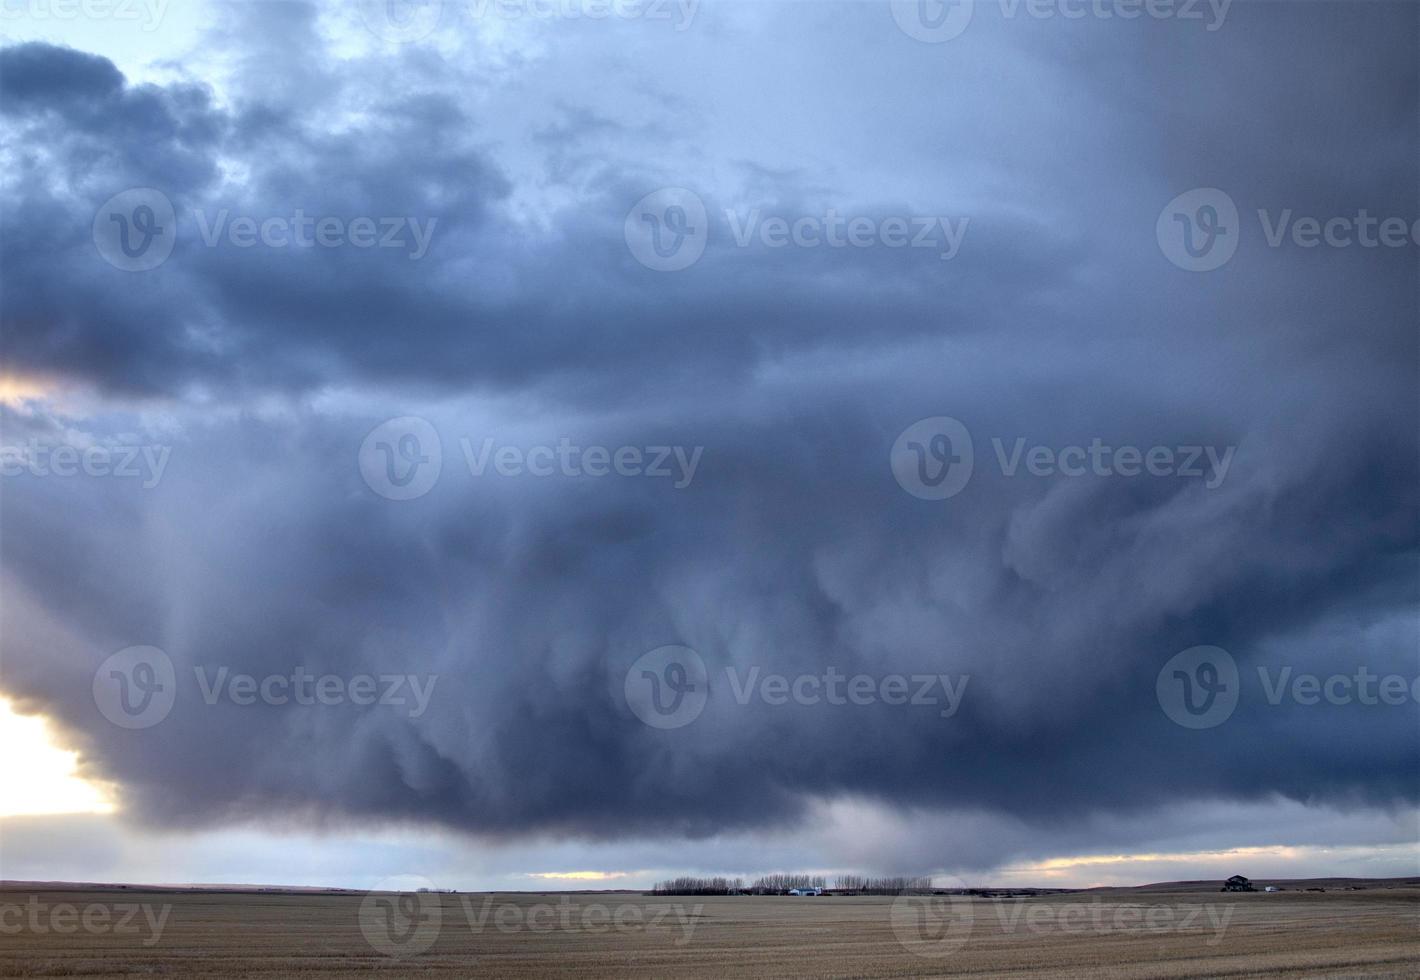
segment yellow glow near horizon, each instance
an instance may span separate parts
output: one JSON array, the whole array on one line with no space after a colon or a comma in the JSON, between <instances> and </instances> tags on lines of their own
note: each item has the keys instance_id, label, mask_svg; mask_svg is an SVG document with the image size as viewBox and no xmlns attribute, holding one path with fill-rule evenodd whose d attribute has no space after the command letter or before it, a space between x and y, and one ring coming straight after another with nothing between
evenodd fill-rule
<instances>
[{"instance_id":1,"label":"yellow glow near horizon","mask_svg":"<svg viewBox=\"0 0 1420 980\"><path fill-rule=\"evenodd\" d=\"M13 406L17 406L24 401L42 397L47 391L46 387L39 379L28 378L12 375L0 375L0 402Z\"/></svg>"},{"instance_id":2,"label":"yellow glow near horizon","mask_svg":"<svg viewBox=\"0 0 1420 980\"><path fill-rule=\"evenodd\" d=\"M8 700L0 698L0 803L0 817L74 813L112 813L114 805L108 793L99 785L81 777L77 772L78 753L56 747L51 737L47 720L41 716L16 714Z\"/></svg>"},{"instance_id":3,"label":"yellow glow near horizon","mask_svg":"<svg viewBox=\"0 0 1420 980\"><path fill-rule=\"evenodd\" d=\"M579 871L571 872L547 873L528 873L527 877L542 879L588 880L592 881L611 880L627 877L629 872Z\"/></svg>"},{"instance_id":4,"label":"yellow glow near horizon","mask_svg":"<svg viewBox=\"0 0 1420 980\"><path fill-rule=\"evenodd\" d=\"M1002 868L998 873L1002 878L1073 887L1094 887L1224 877L1223 870L1246 866L1269 868L1273 876L1295 876L1286 869L1307 858L1327 854L1336 849L1275 845L1181 852L1151 852L1128 854L1064 856Z\"/></svg>"},{"instance_id":5,"label":"yellow glow near horizon","mask_svg":"<svg viewBox=\"0 0 1420 980\"><path fill-rule=\"evenodd\" d=\"M1287 846L1254 846L1215 851L1105 855L1091 855L1055 858L1010 869L1014 871L1037 871L1048 872L1078 867L1136 863L1152 863L1186 861L1192 862L1266 856L1292 860L1298 856L1298 849Z\"/></svg>"}]
</instances>

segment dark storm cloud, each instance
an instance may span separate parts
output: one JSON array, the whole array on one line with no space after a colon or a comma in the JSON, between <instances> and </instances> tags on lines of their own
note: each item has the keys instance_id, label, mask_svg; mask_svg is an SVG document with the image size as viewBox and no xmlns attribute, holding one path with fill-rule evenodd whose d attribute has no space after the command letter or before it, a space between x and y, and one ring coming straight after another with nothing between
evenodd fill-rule
<instances>
[{"instance_id":1,"label":"dark storm cloud","mask_svg":"<svg viewBox=\"0 0 1420 980\"><path fill-rule=\"evenodd\" d=\"M866 40L903 182L865 190L835 166L831 126L794 167L709 143L726 176L706 206L816 215L842 195L878 217L971 198L963 253L947 263L906 250L736 249L723 227L691 270L661 275L636 265L620 236L627 209L649 189L681 183L689 146L713 126L705 107L643 125L613 97L490 80L485 100L459 89L481 70L420 47L340 66L322 49L309 10L286 4L226 29L242 49L222 99L196 82L135 86L101 58L39 45L0 51L3 108L21 168L6 181L4 347L11 368L148 399L82 416L47 407L6 410L6 443L27 430L170 445L173 461L155 489L114 480L5 478L5 689L50 712L149 820L190 825L248 816L430 821L481 833L562 832L601 838L781 825L835 796L1002 814L1086 845L1099 814L1145 813L1185 800L1289 799L1383 808L1417 801L1416 707L1271 706L1253 696L1220 728L1190 732L1164 717L1153 684L1168 657L1196 643L1227 647L1253 681L1257 664L1415 674L1415 287L1413 250L1267 250L1253 227L1232 264L1207 276L1180 272L1159 255L1153 223L1166 200L1193 186L1227 186L1249 222L1256 207L1414 215L1416 120L1396 92L1416 93L1415 10L1405 5L1237 5L1222 32L1193 38L1140 27L981 22L947 51L900 37L875 5L785 6L743 37L745 66L801 42L829 67ZM201 246L190 221L169 263L149 274L108 268L88 241L94 208L127 186L164 187L179 211L438 217L428 256ZM191 668L287 674L298 664L312 672L438 675L428 712L203 704ZM959 712L735 703L723 669L818 673L971 675ZM703 445L695 481L470 476L458 443ZM1004 477L990 438L1050 445L1237 446L1227 479ZM141 642L167 650L183 684L173 714L152 730L118 731L95 712L89 684L108 653ZM691 726L664 732L638 722L620 695L625 672L642 653L668 642L693 646L711 667L710 704ZM371 494L355 465L359 440L385 417L426 416L442 436L445 474L427 497L399 503ZM918 501L894 483L887 452L904 426L932 414L959 417L976 437L977 473L951 501ZM546 105L522 158L488 134L530 104ZM844 114L836 90L794 108L815 122ZM970 76L977 42L1016 73ZM961 187L923 204L907 189L922 180ZM530 221L525 196L555 202Z\"/></svg>"},{"instance_id":2,"label":"dark storm cloud","mask_svg":"<svg viewBox=\"0 0 1420 980\"><path fill-rule=\"evenodd\" d=\"M30 138L61 130L76 148L59 160L61 182L37 166L22 176L26 209L7 218L20 287L5 311L7 355L21 370L60 371L113 387L172 394L191 384L305 388L343 379L519 386L543 382L623 388L615 379L625 372L714 375L748 370L764 348L808 348L834 339L859 344L941 330L945 319L967 330L968 308L1026 275L1043 287L1066 280L1071 260L1058 237L1037 221L1003 215L983 225L949 276L953 295L942 296L942 265L920 254L906 265L880 248L849 262L827 250L793 257L731 247L726 229L699 269L673 283L635 264L621 240L625 212L640 196L675 177L631 160L577 169L576 203L553 212L550 232L516 219L505 206L512 177L488 159L481 121L454 91L429 89L414 55L396 63L414 78L406 88L361 81L359 68L310 78L317 55L296 59L299 90L269 85L264 73L284 67L294 36L318 46L307 10L297 4L262 4L250 66L262 75L221 111L195 86L177 86L164 100L150 87L114 91L111 71L81 100L112 99L111 111L64 113L57 93L34 94L9 108L31 124ZM222 214L288 218L299 207L307 216L410 218L435 223L430 250L419 262L383 250L207 247L200 236ZM154 186L172 198L181 228L173 258L136 288L95 256L89 233L95 211L111 194L130 186ZM561 158L611 124L582 111L538 132L538 144L552 147L551 179L567 178ZM25 46L4 52L27 79L86 56L60 49ZM777 187L761 205L764 215L811 213L821 205L792 185ZM147 129L110 145L111 133L141 106ZM864 210L874 217L913 213L907 201L879 201ZM46 248L19 253L28 227L48 228ZM239 185L221 178L219 159L235 161L247 171ZM787 292L795 302L767 319L762 312ZM658 135L641 127L630 136L632 143ZM596 296L595 308L574 298Z\"/></svg>"},{"instance_id":3,"label":"dark storm cloud","mask_svg":"<svg viewBox=\"0 0 1420 980\"><path fill-rule=\"evenodd\" d=\"M31 112L52 108L72 111L92 99L111 98L120 94L124 84L122 75L107 58L40 44L27 44L8 49L0 70L0 82L12 104L12 111Z\"/></svg>"}]
</instances>

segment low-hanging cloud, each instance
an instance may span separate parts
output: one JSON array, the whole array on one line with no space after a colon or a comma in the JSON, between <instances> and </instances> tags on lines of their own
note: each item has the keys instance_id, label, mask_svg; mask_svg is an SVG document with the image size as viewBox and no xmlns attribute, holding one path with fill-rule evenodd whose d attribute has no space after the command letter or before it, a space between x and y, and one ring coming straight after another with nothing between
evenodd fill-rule
<instances>
[{"instance_id":1,"label":"low-hanging cloud","mask_svg":"<svg viewBox=\"0 0 1420 980\"><path fill-rule=\"evenodd\" d=\"M325 8L261 3L225 27L243 46L225 75L136 85L104 57L40 43L0 48L5 157L3 351L15 375L44 379L49 395L3 407L4 441L168 448L161 480L11 475L4 482L5 691L58 720L92 772L116 779L131 810L153 824L192 826L256 819L432 823L476 834L643 838L794 826L824 800L852 798L904 809L953 808L1056 829L1082 848L1110 831L1099 815L1144 813L1187 801L1293 801L1387 811L1417 802L1417 705L1267 703L1256 668L1416 676L1415 290L1412 254L1267 250L1253 234L1225 270L1193 275L1170 265L1153 238L1158 209L1184 188L1226 183L1241 204L1313 214L1413 211L1416 68L1413 7L1241 5L1218 33L1182 38L1189 57L1160 54L1170 26L1079 25L1085 60L1039 24L973 23L983 49L1014 56L1010 96L1032 72L1070 102L1077 132L1060 132L1044 104L1011 101L984 76L938 93L921 83L969 69L900 34L876 5L701 18L655 58L708 58L724 30L752 54L891 50L895 68L863 83L911 106L890 109L877 139L897 141L903 187L830 166L837 82L813 66L797 88L823 131L794 170L720 134L684 78L658 94L680 114L627 107L612 93L564 91L515 58L487 68L465 46L381 48L340 61ZM842 199L845 213L969 215L956 257L881 248L740 248L722 228L693 268L661 274L635 262L622 235L627 211L648 192L703 177L709 213L817 214ZM207 246L190 216L231 215L437 218L418 261L391 249ZM425 711L204 700L196 676L289 676L298 666L314 674L436 677ZM728 677L821 675L969 677L950 716L911 705L739 702ZM693 479L470 471L461 446L699 447ZM1229 453L1225 478L1008 472L997 453L1022 445L1197 448ZM126 187L158 187L174 202L179 241L161 268L131 274L105 264L90 239L95 208ZM1223 726L1196 732L1171 721L1154 692L1159 669L1179 650L1207 643L1233 654L1247 694ZM123 731L95 710L93 673L109 654L134 644L160 647L175 665L178 698L159 725ZM888 460L900 432L932 415L958 418L973 434L976 467L962 492L935 502L904 492ZM642 723L622 693L628 668L667 643L693 648L707 665L708 701L693 723L667 730ZM442 444L443 473L417 500L387 500L362 477L357 451L374 426L402 415L425 419ZM543 42L579 67L592 59L594 24L550 27ZM309 45L297 93L269 83L296 42ZM933 198L914 196L936 160L947 175ZM511 148L509 115L522 111L526 138ZM1375 45L1329 45L1341 26ZM754 99L732 86L728 103L752 114Z\"/></svg>"}]
</instances>

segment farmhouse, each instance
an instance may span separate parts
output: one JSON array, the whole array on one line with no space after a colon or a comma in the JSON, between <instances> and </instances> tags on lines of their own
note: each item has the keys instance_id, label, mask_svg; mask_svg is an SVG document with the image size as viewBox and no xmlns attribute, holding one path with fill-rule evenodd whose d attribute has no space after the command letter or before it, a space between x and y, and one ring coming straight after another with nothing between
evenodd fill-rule
<instances>
[{"instance_id":1,"label":"farmhouse","mask_svg":"<svg viewBox=\"0 0 1420 980\"><path fill-rule=\"evenodd\" d=\"M1234 875L1226 880L1221 890L1229 892L1251 892L1256 890L1252 882L1246 877L1239 875Z\"/></svg>"}]
</instances>

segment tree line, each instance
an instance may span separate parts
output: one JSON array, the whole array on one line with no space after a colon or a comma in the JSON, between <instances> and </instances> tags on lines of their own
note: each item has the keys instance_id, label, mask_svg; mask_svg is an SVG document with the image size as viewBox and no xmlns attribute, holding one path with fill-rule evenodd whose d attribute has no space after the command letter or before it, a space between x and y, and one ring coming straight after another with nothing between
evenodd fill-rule
<instances>
[{"instance_id":1,"label":"tree line","mask_svg":"<svg viewBox=\"0 0 1420 980\"><path fill-rule=\"evenodd\" d=\"M683 876L656 883L651 890L653 895L715 895L738 894L744 891L743 879L739 878Z\"/></svg>"},{"instance_id":2,"label":"tree line","mask_svg":"<svg viewBox=\"0 0 1420 980\"><path fill-rule=\"evenodd\" d=\"M792 889L827 888L827 879L822 875L776 873L761 876L746 887L743 878L682 876L655 883L652 889L653 895L728 895L732 894L783 895ZM930 893L932 889L931 877L922 876L913 877L903 876L872 877L856 875L842 875L835 879L833 890L866 895L895 895L907 893Z\"/></svg>"},{"instance_id":3,"label":"tree line","mask_svg":"<svg viewBox=\"0 0 1420 980\"><path fill-rule=\"evenodd\" d=\"M835 890L873 895L893 895L922 892L929 893L933 891L931 878L927 876L898 876L872 877L853 875L838 876L835 882Z\"/></svg>"}]
</instances>

